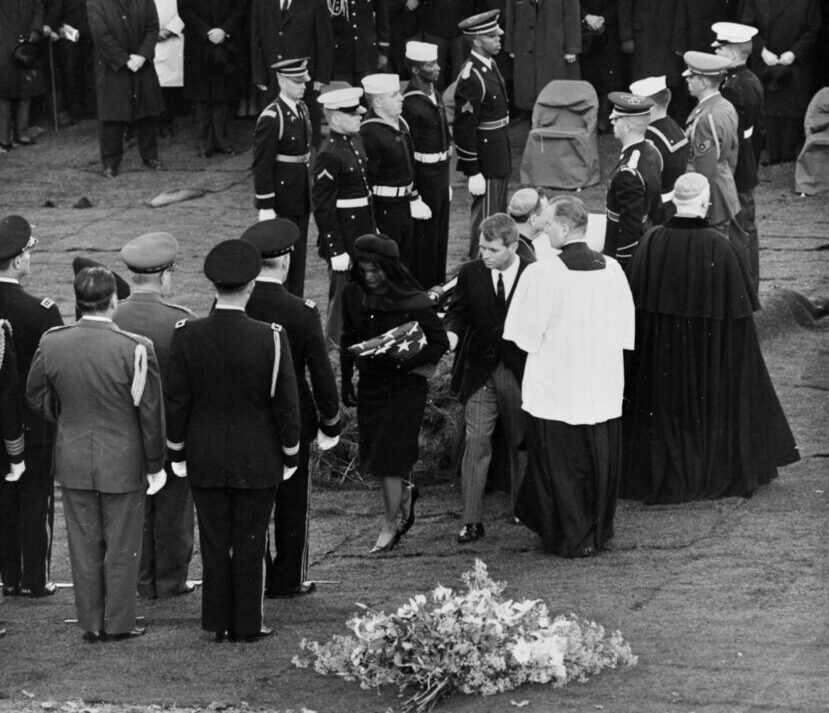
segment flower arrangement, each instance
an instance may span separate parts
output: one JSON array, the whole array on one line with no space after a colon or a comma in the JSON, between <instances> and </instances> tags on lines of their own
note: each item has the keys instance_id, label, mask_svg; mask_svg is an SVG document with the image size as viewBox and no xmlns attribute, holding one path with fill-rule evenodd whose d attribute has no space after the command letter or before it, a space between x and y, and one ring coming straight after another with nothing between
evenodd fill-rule
<instances>
[{"instance_id":1,"label":"flower arrangement","mask_svg":"<svg viewBox=\"0 0 829 713\"><path fill-rule=\"evenodd\" d=\"M473 568L462 575L464 591L456 592L439 584L431 593L431 605L425 594L418 594L389 616L358 603L362 610L347 622L351 635L336 635L325 644L303 639L300 645L303 653L294 657L293 663L300 668L312 665L317 672L359 682L364 690L390 684L409 694L401 710L411 713L430 711L439 700L455 692L484 695L506 692L526 683L550 683L557 688L573 681L585 682L590 675L611 667L636 665L637 659L618 631L608 635L602 626L571 615L552 617L542 600L512 601L501 596L507 584L490 579L485 563L477 559Z\"/></svg>"}]
</instances>

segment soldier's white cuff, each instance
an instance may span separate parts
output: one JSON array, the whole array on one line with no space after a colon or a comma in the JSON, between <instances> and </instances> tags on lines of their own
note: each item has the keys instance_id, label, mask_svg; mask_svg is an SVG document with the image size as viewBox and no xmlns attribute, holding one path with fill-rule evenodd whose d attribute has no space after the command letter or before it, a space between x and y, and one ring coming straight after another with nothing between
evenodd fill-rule
<instances>
[{"instance_id":1,"label":"soldier's white cuff","mask_svg":"<svg viewBox=\"0 0 829 713\"><path fill-rule=\"evenodd\" d=\"M298 454L299 450L299 441L293 446L283 446L282 449L283 453L287 456L293 456Z\"/></svg>"},{"instance_id":2,"label":"soldier's white cuff","mask_svg":"<svg viewBox=\"0 0 829 713\"><path fill-rule=\"evenodd\" d=\"M10 463L10 471L5 477L6 482L17 482L22 476L26 469L25 462L26 461L22 461L18 463Z\"/></svg>"},{"instance_id":3,"label":"soldier's white cuff","mask_svg":"<svg viewBox=\"0 0 829 713\"><path fill-rule=\"evenodd\" d=\"M316 441L318 448L323 451L328 450L336 446L339 441L339 436L329 437L320 430L317 431Z\"/></svg>"}]
</instances>

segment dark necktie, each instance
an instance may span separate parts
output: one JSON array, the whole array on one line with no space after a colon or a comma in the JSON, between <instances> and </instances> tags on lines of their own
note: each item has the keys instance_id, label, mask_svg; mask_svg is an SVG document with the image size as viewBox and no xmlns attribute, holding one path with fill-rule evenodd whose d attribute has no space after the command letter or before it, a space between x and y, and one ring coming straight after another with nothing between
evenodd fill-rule
<instances>
[{"instance_id":1,"label":"dark necktie","mask_svg":"<svg viewBox=\"0 0 829 713\"><path fill-rule=\"evenodd\" d=\"M504 284L503 277L503 273L499 271L498 275L496 291L496 296L499 307L504 308L506 307L506 297Z\"/></svg>"}]
</instances>

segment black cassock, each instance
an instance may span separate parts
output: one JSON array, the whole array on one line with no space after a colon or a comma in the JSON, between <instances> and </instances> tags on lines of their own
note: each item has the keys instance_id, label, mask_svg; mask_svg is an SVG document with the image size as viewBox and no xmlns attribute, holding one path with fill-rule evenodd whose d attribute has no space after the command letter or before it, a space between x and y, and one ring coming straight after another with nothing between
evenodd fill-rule
<instances>
[{"instance_id":1,"label":"black cassock","mask_svg":"<svg viewBox=\"0 0 829 713\"><path fill-rule=\"evenodd\" d=\"M753 314L758 307L749 276L733 246L702 219L675 218L653 230L640 244L628 271L636 308L636 346L627 363L623 417L625 454L620 496L652 503L669 503L727 496L749 496L760 486L777 477L777 468L800 459L795 442L773 387L759 345Z\"/></svg>"}]
</instances>

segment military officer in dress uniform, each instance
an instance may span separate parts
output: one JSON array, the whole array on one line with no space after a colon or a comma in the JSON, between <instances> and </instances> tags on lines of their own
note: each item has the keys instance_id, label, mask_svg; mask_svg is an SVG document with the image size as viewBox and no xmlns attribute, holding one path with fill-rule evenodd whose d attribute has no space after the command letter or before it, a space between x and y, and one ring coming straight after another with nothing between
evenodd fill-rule
<instances>
[{"instance_id":1,"label":"military officer in dress uniform","mask_svg":"<svg viewBox=\"0 0 829 713\"><path fill-rule=\"evenodd\" d=\"M614 258L624 267L633 255L640 239L649 226L657 222L661 214L661 187L662 161L660 153L645 137L653 102L650 98L619 92L612 92L607 96L613 107L609 118L614 128L614 136L623 144L619 160L611 176L606 196L607 220L604 253Z\"/></svg>"},{"instance_id":2,"label":"military officer in dress uniform","mask_svg":"<svg viewBox=\"0 0 829 713\"><path fill-rule=\"evenodd\" d=\"M252 244L240 240L227 240L214 247L205 258L204 273L215 286L217 298L213 312L204 319L179 321L173 336L165 388L168 406L168 441L173 457L172 469L177 476L189 476L198 519L204 578L202 608L202 628L215 633L215 640L237 639L249 642L273 633L262 621L266 535L277 486L294 475L298 462L300 423L296 380L289 345L281 326L252 320L244 311L261 268L261 254Z\"/></svg>"},{"instance_id":3,"label":"military officer in dress uniform","mask_svg":"<svg viewBox=\"0 0 829 713\"><path fill-rule=\"evenodd\" d=\"M166 450L164 402L158 366L151 340L119 329L111 320L116 308L115 279L109 270L99 267L83 268L74 281L75 299L83 317L73 326L53 328L43 336L31 366L26 391L30 408L57 425L54 465L55 477L61 486L78 623L87 642L144 635L145 627L136 627L136 594L144 517L145 493L152 495L164 486L167 477L163 468Z\"/></svg>"},{"instance_id":4,"label":"military officer in dress uniform","mask_svg":"<svg viewBox=\"0 0 829 713\"><path fill-rule=\"evenodd\" d=\"M299 239L293 252L289 274L286 283L287 290L298 297L303 297L306 264L308 224L311 207L309 166L311 151L312 130L308 108L302 100L310 77L307 70L308 57L277 62L275 66L280 92L276 99L268 105L258 118L254 135L253 165L255 200L260 220L269 220L279 216L295 223L299 230Z\"/></svg>"},{"instance_id":5,"label":"military officer in dress uniform","mask_svg":"<svg viewBox=\"0 0 829 713\"><path fill-rule=\"evenodd\" d=\"M361 125L360 133L367 156L367 178L372 191L374 212L377 231L393 239L397 244L401 262L411 270L413 255L413 220L428 220L432 212L420 197L414 184L415 173L413 144L408 124L401 116L403 103L399 77L393 74L372 74L362 80L365 95L370 108Z\"/></svg>"},{"instance_id":6,"label":"military officer in dress uniform","mask_svg":"<svg viewBox=\"0 0 829 713\"><path fill-rule=\"evenodd\" d=\"M258 249L262 258L262 268L246 308L247 314L255 320L279 323L287 334L297 381L301 426L298 470L295 475L279 487L276 494L273 544L277 553L273 557L269 546L266 556L266 597L296 597L315 591L315 583L307 580L308 548L308 517L311 481L309 470L310 445L315 438L319 447L326 450L338 442L340 429L338 389L326 347L319 313L314 301L301 299L287 292L283 284L290 270L294 246L299 238L297 227L289 221L277 219L261 222L248 229L240 238ZM310 376L310 388L305 370Z\"/></svg>"},{"instance_id":7,"label":"military officer in dress uniform","mask_svg":"<svg viewBox=\"0 0 829 713\"><path fill-rule=\"evenodd\" d=\"M413 254L410 272L426 288L445 282L448 244L451 192L450 179L450 134L441 92L435 88L442 72L438 60L438 45L410 40L406 45L405 58L412 77L403 98L403 117L409 126L414 152L415 188L431 212L431 219L413 221Z\"/></svg>"},{"instance_id":8,"label":"military officer in dress uniform","mask_svg":"<svg viewBox=\"0 0 829 713\"><path fill-rule=\"evenodd\" d=\"M179 251L178 241L169 233L157 232L140 236L126 243L119 255L130 271L133 288L129 297L118 305L112 321L123 330L146 337L153 342L163 385L166 380L170 346L175 326L181 319L195 318L195 314L188 309L165 301L171 291L172 276ZM167 484L160 492L146 497L141 559L137 589L140 597L150 599L161 599L191 593L195 586L187 580L188 566L193 553L194 509L189 484L186 479L173 476L170 465L166 462Z\"/></svg>"},{"instance_id":9,"label":"military officer in dress uniform","mask_svg":"<svg viewBox=\"0 0 829 713\"><path fill-rule=\"evenodd\" d=\"M763 113L764 101L762 84L756 75L745 65L752 51L752 38L759 32L756 28L734 23L720 22L711 26L717 37L713 44L716 54L729 60L730 64L721 88L722 96L734 105L738 118L738 157L734 176L740 207L738 219L747 236L748 265L755 290L759 289L759 245L755 214L754 188L759 184L759 164L764 138Z\"/></svg>"},{"instance_id":10,"label":"military officer in dress uniform","mask_svg":"<svg viewBox=\"0 0 829 713\"><path fill-rule=\"evenodd\" d=\"M23 413L25 436L25 475L19 467L0 481L0 572L5 596L45 596L53 594L58 590L49 579L50 560L54 510L53 497L52 453L54 436L54 428L24 404ZM27 375L41 336L52 327L62 325L63 321L56 303L48 298L36 298L22 289L19 281L29 275L31 267L31 252L37 242L29 223L22 216L11 215L0 220L0 317L10 323L13 334L20 395L24 394Z\"/></svg>"},{"instance_id":11,"label":"military officer in dress uniform","mask_svg":"<svg viewBox=\"0 0 829 713\"><path fill-rule=\"evenodd\" d=\"M674 184L677 178L686 172L690 153L689 141L682 127L667 113L672 97L671 91L666 84L666 77L664 76L650 77L631 83L630 90L632 94L650 98L654 103L650 110L650 122L646 131L646 138L660 151L663 166L661 184L662 222L672 217L675 209L672 201Z\"/></svg>"},{"instance_id":12,"label":"military officer in dress uniform","mask_svg":"<svg viewBox=\"0 0 829 713\"><path fill-rule=\"evenodd\" d=\"M688 170L699 173L706 177L711 189L711 205L708 215L709 224L725 236L730 238L731 224L740 209L734 175L738 158L738 117L733 105L721 95L719 88L730 62L726 59L713 54L693 51L683 54L687 68L683 73L688 85L689 92L698 102L686 121L686 133L690 141L691 155ZM745 259L748 268L745 246L734 243Z\"/></svg>"},{"instance_id":13,"label":"military officer in dress uniform","mask_svg":"<svg viewBox=\"0 0 829 713\"><path fill-rule=\"evenodd\" d=\"M372 208L372 199L367 177L367 158L359 133L362 116L366 111L359 102L364 90L360 88L345 88L324 93L319 98L330 128L329 136L320 149L313 167L312 206L319 234L318 247L320 256L329 261L330 271L329 295L326 334L330 344L338 345L342 328L341 295L352 267L353 243L361 235L375 232L376 228Z\"/></svg>"},{"instance_id":14,"label":"military officer in dress uniform","mask_svg":"<svg viewBox=\"0 0 829 713\"><path fill-rule=\"evenodd\" d=\"M390 41L388 10L388 0L327 0L333 31L333 79L356 86L365 75L387 69Z\"/></svg>"},{"instance_id":15,"label":"military officer in dress uniform","mask_svg":"<svg viewBox=\"0 0 829 713\"><path fill-rule=\"evenodd\" d=\"M509 115L506 85L494 59L501 49L501 37L504 31L498 26L499 10L492 10L466 18L458 24L471 47L471 52L457 79L455 94L454 139L458 155L457 169L468 177L468 188L472 197L469 258L478 258L479 227L482 220L492 214L506 211L509 176L511 172L511 157L509 139Z\"/></svg>"}]
</instances>

